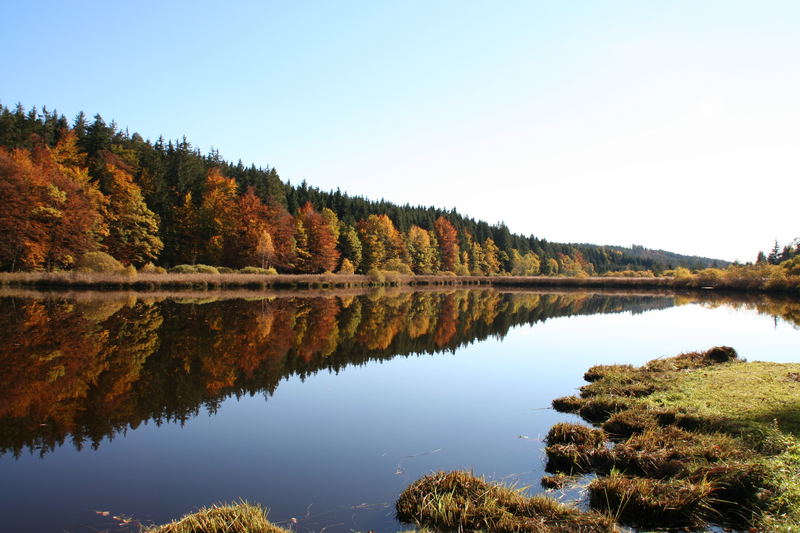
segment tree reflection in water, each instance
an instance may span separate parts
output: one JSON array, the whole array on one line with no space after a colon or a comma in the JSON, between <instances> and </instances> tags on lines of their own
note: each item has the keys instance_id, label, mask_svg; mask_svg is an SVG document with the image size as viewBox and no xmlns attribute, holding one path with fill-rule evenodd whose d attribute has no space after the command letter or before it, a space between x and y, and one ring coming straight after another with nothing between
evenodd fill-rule
<instances>
[{"instance_id":1,"label":"tree reflection in water","mask_svg":"<svg viewBox=\"0 0 800 533\"><path fill-rule=\"evenodd\" d=\"M414 292L406 291L300 297L263 296L193 299L171 296L105 294L99 297L19 294L0 296L0 373L0 453L19 456L25 449L43 455L70 440L79 450L83 445L99 446L102 440L151 420L156 423L183 422L204 408L213 413L222 400L232 395L272 395L282 379L295 375L305 377L322 369L337 372L347 366L421 353L451 352L464 345L492 336L503 337L512 326L537 323L554 317L622 312L641 312L686 303L747 306L800 325L800 305L797 301L756 298L751 301L713 297L572 292L568 293L504 293L489 289Z\"/></svg>"}]
</instances>

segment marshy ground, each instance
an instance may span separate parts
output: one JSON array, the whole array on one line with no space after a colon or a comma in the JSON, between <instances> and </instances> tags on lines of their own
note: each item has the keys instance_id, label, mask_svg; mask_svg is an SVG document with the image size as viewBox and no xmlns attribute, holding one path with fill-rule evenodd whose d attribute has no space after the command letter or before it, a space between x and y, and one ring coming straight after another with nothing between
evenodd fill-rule
<instances>
[{"instance_id":1,"label":"marshy ground","mask_svg":"<svg viewBox=\"0 0 800 533\"><path fill-rule=\"evenodd\" d=\"M542 479L544 488L561 488L576 483L584 473L597 475L588 485L589 513L565 506L543 496L528 498L512 489L490 484L465 472L435 473L420 479L403 492L396 505L399 519L440 531L614 531L617 524L649 529L703 529L710 523L738 529L765 531L798 531L800 521L800 364L745 363L732 348L721 347L654 360L637 369L629 365L604 365L592 367L584 376L589 383L575 396L556 399L552 404L560 411L577 413L594 426L569 423L557 423L546 436L547 471L553 474Z\"/></svg>"},{"instance_id":2,"label":"marshy ground","mask_svg":"<svg viewBox=\"0 0 800 533\"><path fill-rule=\"evenodd\" d=\"M621 523L642 527L703 527L708 521L733 527L760 528L770 531L796 531L800 520L800 399L799 364L743 362L732 348L721 347L654 360L639 368L623 365L604 365L591 368L583 377L591 383L581 388L579 397L559 398L552 403L559 410L577 413L600 428L596 429L574 424L558 424L549 432L546 451L549 471L567 476L593 471L598 476L588 486L590 507L612 515Z\"/></svg>"}]
</instances>

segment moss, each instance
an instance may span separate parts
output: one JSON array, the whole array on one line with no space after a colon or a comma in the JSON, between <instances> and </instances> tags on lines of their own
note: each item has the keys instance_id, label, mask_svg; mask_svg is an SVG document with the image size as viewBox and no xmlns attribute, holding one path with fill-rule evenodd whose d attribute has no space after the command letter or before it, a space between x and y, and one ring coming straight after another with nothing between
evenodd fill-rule
<instances>
[{"instance_id":1,"label":"moss","mask_svg":"<svg viewBox=\"0 0 800 533\"><path fill-rule=\"evenodd\" d=\"M179 519L164 525L158 525L144 528L141 533L289 533L289 530L276 526L267 520L266 511L258 505L243 502L229 505L225 504L203 508L194 513L188 514Z\"/></svg>"},{"instance_id":2,"label":"moss","mask_svg":"<svg viewBox=\"0 0 800 533\"><path fill-rule=\"evenodd\" d=\"M413 483L400 496L396 505L398 520L441 531L489 531L497 533L531 531L543 533L592 532L616 532L613 522L608 516L594 512L585 512L543 496L526 497L519 490L490 483L467 472L455 471L433 473Z\"/></svg>"}]
</instances>

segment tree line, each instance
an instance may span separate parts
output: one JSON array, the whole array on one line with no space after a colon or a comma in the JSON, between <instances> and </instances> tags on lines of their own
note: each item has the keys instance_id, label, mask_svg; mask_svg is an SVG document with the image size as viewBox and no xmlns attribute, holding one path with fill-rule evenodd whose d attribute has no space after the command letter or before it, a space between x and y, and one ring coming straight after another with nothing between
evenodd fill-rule
<instances>
[{"instance_id":1,"label":"tree line","mask_svg":"<svg viewBox=\"0 0 800 533\"><path fill-rule=\"evenodd\" d=\"M723 266L720 261L643 248L558 243L512 233L506 225L477 221L452 210L371 200L339 191L322 191L303 182L298 185L282 181L275 168L226 162L215 149L204 155L185 139L151 142L95 115L91 121L81 111L71 123L59 113L16 106L14 110L0 105L0 192L4 199L0 213L0 271L72 269L87 252L106 252L125 265L141 268L148 264L164 266L205 264L231 268L257 267L287 273L355 272L366 273L374 269L423 274L450 272L460 275L587 275L618 270L664 270L681 266L691 268Z\"/></svg>"}]
</instances>

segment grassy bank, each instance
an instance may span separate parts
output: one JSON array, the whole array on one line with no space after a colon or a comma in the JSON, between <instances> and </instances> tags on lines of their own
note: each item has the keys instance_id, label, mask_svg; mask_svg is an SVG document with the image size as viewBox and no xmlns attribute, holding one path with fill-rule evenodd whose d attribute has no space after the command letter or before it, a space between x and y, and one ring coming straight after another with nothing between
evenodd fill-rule
<instances>
[{"instance_id":1,"label":"grassy bank","mask_svg":"<svg viewBox=\"0 0 800 533\"><path fill-rule=\"evenodd\" d=\"M0 273L0 287L21 288L124 290L152 291L157 290L210 290L239 288L252 290L275 289L321 289L390 286L494 286L500 288L573 288L639 290L689 290L778 293L800 296L800 277L791 277L778 283L767 280L756 280L740 278L707 278L702 276L676 277L584 277L408 275L390 271L382 271L369 274L324 274L306 275L284 274L206 273L142 273L118 274L71 272L32 272Z\"/></svg>"},{"instance_id":2,"label":"grassy bank","mask_svg":"<svg viewBox=\"0 0 800 533\"><path fill-rule=\"evenodd\" d=\"M490 484L465 472L435 473L418 480L402 493L396 505L399 519L438 531L614 531L617 523L640 528L703 530L712 522L736 530L788 532L800 530L800 364L744 363L732 348L722 347L652 361L638 369L626 364L594 366L584 376L588 382L579 395L554 400L555 409L577 413L593 425L558 423L546 436L547 471L553 474L541 479L547 489L580 484L590 472L597 476L588 484L588 502L593 512L581 512L540 495L529 499L516 490Z\"/></svg>"},{"instance_id":3,"label":"grassy bank","mask_svg":"<svg viewBox=\"0 0 800 533\"><path fill-rule=\"evenodd\" d=\"M701 527L709 521L737 527L752 527L770 531L797 531L800 526L800 393L800 364L743 362L731 348L715 348L708 351L655 360L637 369L624 364L592 367L584 377L590 383L582 388L580 396L555 399L554 408L580 414L584 419L600 426L599 430L573 424L558 424L547 437L548 471L565 475L594 472L599 475L588 487L591 506L618 518L621 522L642 527Z\"/></svg>"}]
</instances>

